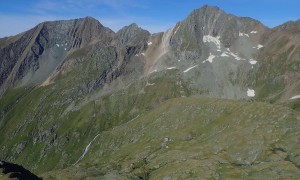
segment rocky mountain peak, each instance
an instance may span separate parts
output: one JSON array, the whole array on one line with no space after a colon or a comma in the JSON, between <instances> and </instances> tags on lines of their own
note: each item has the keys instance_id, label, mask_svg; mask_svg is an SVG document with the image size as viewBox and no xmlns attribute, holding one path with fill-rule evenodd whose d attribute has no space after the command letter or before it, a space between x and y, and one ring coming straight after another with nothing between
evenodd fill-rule
<instances>
[{"instance_id":1,"label":"rocky mountain peak","mask_svg":"<svg viewBox=\"0 0 300 180\"><path fill-rule=\"evenodd\" d=\"M300 31L300 19L295 21L290 21L278 26L273 29L283 31L287 30L290 31L292 31L290 30L294 31L296 30L297 32L297 30Z\"/></svg>"},{"instance_id":2,"label":"rocky mountain peak","mask_svg":"<svg viewBox=\"0 0 300 180\"><path fill-rule=\"evenodd\" d=\"M184 50L196 50L199 54L203 54L200 50L204 48L203 41L202 42L204 36L209 36L213 37L218 38L225 48L229 48L233 43L236 40L242 35L249 35L252 31L257 32L258 30L262 32L267 28L262 24L258 21L250 18L243 17L239 17L229 14L225 12L219 8L214 6L208 6L206 5L201 8L194 10L188 17L179 23L173 28L173 32L171 40L171 46L176 49L177 48Z\"/></svg>"},{"instance_id":3,"label":"rocky mountain peak","mask_svg":"<svg viewBox=\"0 0 300 180\"><path fill-rule=\"evenodd\" d=\"M90 16L87 16L81 19L92 21L99 22L98 20Z\"/></svg>"},{"instance_id":4,"label":"rocky mountain peak","mask_svg":"<svg viewBox=\"0 0 300 180\"><path fill-rule=\"evenodd\" d=\"M204 6L198 9L196 9L190 14L197 13L207 14L209 15L218 13L222 12L220 13L225 13L224 11L219 8L220 7L214 6L204 5Z\"/></svg>"},{"instance_id":5,"label":"rocky mountain peak","mask_svg":"<svg viewBox=\"0 0 300 180\"><path fill-rule=\"evenodd\" d=\"M132 23L129 25L124 27L124 28L131 29L141 29L136 23Z\"/></svg>"},{"instance_id":6,"label":"rocky mountain peak","mask_svg":"<svg viewBox=\"0 0 300 180\"><path fill-rule=\"evenodd\" d=\"M49 21L40 24L25 33L12 43L1 49L0 54L2 58L2 64L5 68L0 69L0 96L12 85L22 86L32 84L37 84L46 80L47 78L64 59L69 52L98 42L105 44L110 44L115 35L113 31L105 27L97 20L91 17L85 17L85 18L69 20Z\"/></svg>"},{"instance_id":7,"label":"rocky mountain peak","mask_svg":"<svg viewBox=\"0 0 300 180\"><path fill-rule=\"evenodd\" d=\"M196 30L198 29L203 31L203 33L209 34L215 36L219 35L220 37L225 32L229 32L237 34L236 32L240 32L238 31L245 32L250 31L251 27L259 25L259 26L263 26L260 22L251 18L242 17L238 17L231 14L229 14L225 12L219 8L214 6L207 6L207 5L199 9L194 10L188 17L186 20L189 24L190 25ZM226 36L229 34L225 34Z\"/></svg>"},{"instance_id":8,"label":"rocky mountain peak","mask_svg":"<svg viewBox=\"0 0 300 180\"><path fill-rule=\"evenodd\" d=\"M150 33L146 30L145 30L140 27L135 23L133 23L129 25L124 27L117 32L117 42L118 46L122 46L132 44L136 44L137 42L141 42L141 40L143 41L147 39L150 35Z\"/></svg>"}]
</instances>

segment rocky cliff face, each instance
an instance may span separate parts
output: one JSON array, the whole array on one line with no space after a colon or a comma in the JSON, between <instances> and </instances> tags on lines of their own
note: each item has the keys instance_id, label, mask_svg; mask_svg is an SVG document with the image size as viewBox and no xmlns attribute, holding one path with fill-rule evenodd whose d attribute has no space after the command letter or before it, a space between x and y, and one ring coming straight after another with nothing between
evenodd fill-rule
<instances>
[{"instance_id":1,"label":"rocky cliff face","mask_svg":"<svg viewBox=\"0 0 300 180\"><path fill-rule=\"evenodd\" d=\"M193 94L199 96L219 97L223 98L238 99L248 98L247 92L248 88L253 89L253 84L249 77L253 70L258 67L257 62L257 57L262 47L262 38L264 34L271 31L259 22L250 18L242 18L228 14L216 7L205 6L205 7L195 10L184 20L180 22L163 34L158 44L155 44L156 50L150 49L145 52L146 56L147 62L151 62L148 73L156 70L160 71L172 67L179 70L185 80L190 83L190 88L195 90ZM159 56L153 56L153 54L159 54Z\"/></svg>"},{"instance_id":2,"label":"rocky cliff face","mask_svg":"<svg viewBox=\"0 0 300 180\"><path fill-rule=\"evenodd\" d=\"M53 73L57 66L61 64L68 53L77 49L100 41L109 45L113 38L114 34L110 29L103 27L97 20L87 17L82 19L63 21L47 22L37 25L34 29L30 30L19 37L17 41L11 43L6 46L1 48L0 52L2 59L1 58L0 81L0 95L6 92L7 89L13 86L17 86L36 85L41 83L44 81Z\"/></svg>"},{"instance_id":3,"label":"rocky cliff face","mask_svg":"<svg viewBox=\"0 0 300 180\"><path fill-rule=\"evenodd\" d=\"M22 87L30 84L35 85L41 84L45 85L53 82L56 76L62 73L69 72L88 57L93 56L101 49L113 48L115 55L109 57L109 68L102 72L100 76L95 80L88 82L95 89L123 75L128 82L134 79L147 76L152 73L171 68L178 69L185 82L189 82L193 94L199 96L217 97L233 99L240 99L249 98L248 90L256 92L257 97L271 100L274 96L276 100L285 101L289 99L299 86L298 77L297 49L298 45L297 40L297 22L290 22L270 30L262 24L254 19L237 17L227 13L217 7L204 6L203 8L195 10L185 19L164 33L151 35L148 31L139 28L136 24L132 24L115 33L104 27L96 20L90 17L82 19L66 21L46 22L41 24L29 31L10 39L3 39L0 54L2 54L2 67L0 71L1 77L0 82L2 95L9 87ZM290 68L283 68L279 74L272 74L272 68L281 63L270 63L266 59L271 53L278 52L284 53L289 50L291 52L285 57L283 53L278 59L286 58L286 62ZM270 82L270 88L274 81L279 82L282 87L274 92L265 92L267 88L261 86L264 81ZM270 64L268 77L262 78L266 64ZM279 46L271 47L281 43L288 43L289 47Z\"/></svg>"},{"instance_id":4,"label":"rocky cliff face","mask_svg":"<svg viewBox=\"0 0 300 180\"><path fill-rule=\"evenodd\" d=\"M136 25L138 24L133 23L132 25L126 26L117 32L117 46L120 47L124 46L137 45L139 44L143 46L146 46L146 43L150 35L150 34L148 31L144 30Z\"/></svg>"}]
</instances>

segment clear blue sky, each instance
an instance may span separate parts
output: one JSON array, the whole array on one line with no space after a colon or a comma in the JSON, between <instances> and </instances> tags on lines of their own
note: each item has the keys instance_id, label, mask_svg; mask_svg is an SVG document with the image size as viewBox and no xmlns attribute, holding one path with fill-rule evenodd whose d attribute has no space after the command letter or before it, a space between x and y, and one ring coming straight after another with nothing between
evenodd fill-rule
<instances>
[{"instance_id":1,"label":"clear blue sky","mask_svg":"<svg viewBox=\"0 0 300 180\"><path fill-rule=\"evenodd\" d=\"M184 19L192 10L197 9L206 4L213 6L217 6L229 13L239 16L247 17L251 17L260 21L270 27L276 26L286 21L300 19L300 0L2 0L0 4L0 37L17 34L33 27L37 24L44 21L49 20L69 19L82 17L91 16L97 19L104 25L115 31L126 25L134 22L153 33L163 31L172 26L177 22Z\"/></svg>"}]
</instances>

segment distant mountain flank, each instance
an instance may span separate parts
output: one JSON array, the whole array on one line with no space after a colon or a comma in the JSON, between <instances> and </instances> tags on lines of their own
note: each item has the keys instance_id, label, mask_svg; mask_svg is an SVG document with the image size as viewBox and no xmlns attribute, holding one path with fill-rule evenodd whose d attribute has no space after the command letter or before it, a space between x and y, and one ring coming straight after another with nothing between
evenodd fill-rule
<instances>
[{"instance_id":1,"label":"distant mountain flank","mask_svg":"<svg viewBox=\"0 0 300 180\"><path fill-rule=\"evenodd\" d=\"M250 18L243 18L228 14L217 7L204 6L200 9L195 10L184 20L179 22L165 33L151 34L147 31L139 28L135 23L125 27L116 33L100 24L96 19L89 17L80 19L48 22L39 24L33 29L19 35L2 40L0 54L2 53L0 75L0 94L2 95L10 88L31 85L47 84L53 81L58 73L68 71L96 46L110 46L115 48L116 58L112 61L118 63L117 72L112 72L112 78L104 80L110 82L117 76L121 75L126 63L131 59L138 58L142 67L138 76L146 75L153 71L159 71L169 66L173 66L184 71L193 66L197 67L188 75L184 75L184 78L193 81L193 89L201 89L202 95L216 97L235 99L247 98L247 89L257 89L256 97L271 99L276 96L282 101L286 100L298 93L299 81L297 69L299 65L298 61L287 61L297 56L297 48L299 44L297 40L297 22L288 22L271 30L258 21ZM267 63L271 72L278 63L271 63L267 61L281 61L282 57L286 59L287 66L281 67L281 73L261 77ZM276 78L281 80L284 76L290 81L280 81L280 88L269 94L265 94L265 89L271 87ZM276 48L271 46L282 42L288 45ZM291 49L287 57L277 52L285 52ZM201 76L194 77L196 72L200 72ZM261 85L264 81L267 85ZM204 62L212 63L210 65Z\"/></svg>"}]
</instances>

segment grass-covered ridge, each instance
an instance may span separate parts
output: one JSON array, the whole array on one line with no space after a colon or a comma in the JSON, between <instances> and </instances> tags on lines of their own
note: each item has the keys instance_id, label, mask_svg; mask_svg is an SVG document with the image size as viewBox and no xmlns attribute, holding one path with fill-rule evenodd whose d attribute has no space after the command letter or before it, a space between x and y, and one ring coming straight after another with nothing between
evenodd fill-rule
<instances>
[{"instance_id":1,"label":"grass-covered ridge","mask_svg":"<svg viewBox=\"0 0 300 180\"><path fill-rule=\"evenodd\" d=\"M109 87L101 88L96 91L88 92L85 85L92 77L82 75L81 79L76 79L75 74L90 67L92 75L92 61L86 61L80 65L73 71L61 77L53 84L46 86L32 88L12 90L1 99L1 125L0 123L1 137L0 146L2 150L1 158L21 164L35 173L42 173L51 170L65 168L75 163L81 155L85 147L94 136L126 122L139 115L151 110L161 103L168 99L187 95L187 89L182 85L177 82L181 81L176 71L167 71L145 79L131 83L127 87L119 89L114 89ZM168 73L167 78L163 77Z\"/></svg>"},{"instance_id":2,"label":"grass-covered ridge","mask_svg":"<svg viewBox=\"0 0 300 180\"><path fill-rule=\"evenodd\" d=\"M193 98L177 98L166 101L152 110L140 115L128 122L100 134L92 144L89 151L79 165L70 167L65 170L44 174L45 178L55 177L59 179L95 177L96 178L108 178L112 177L124 179L145 178L155 179L170 178L178 178L182 179L202 177L206 178L239 178L258 179L271 177L295 179L299 178L299 143L298 145L299 135L297 129L299 125L299 113L282 106L276 106L265 103L255 103L244 101L239 101Z\"/></svg>"}]
</instances>

